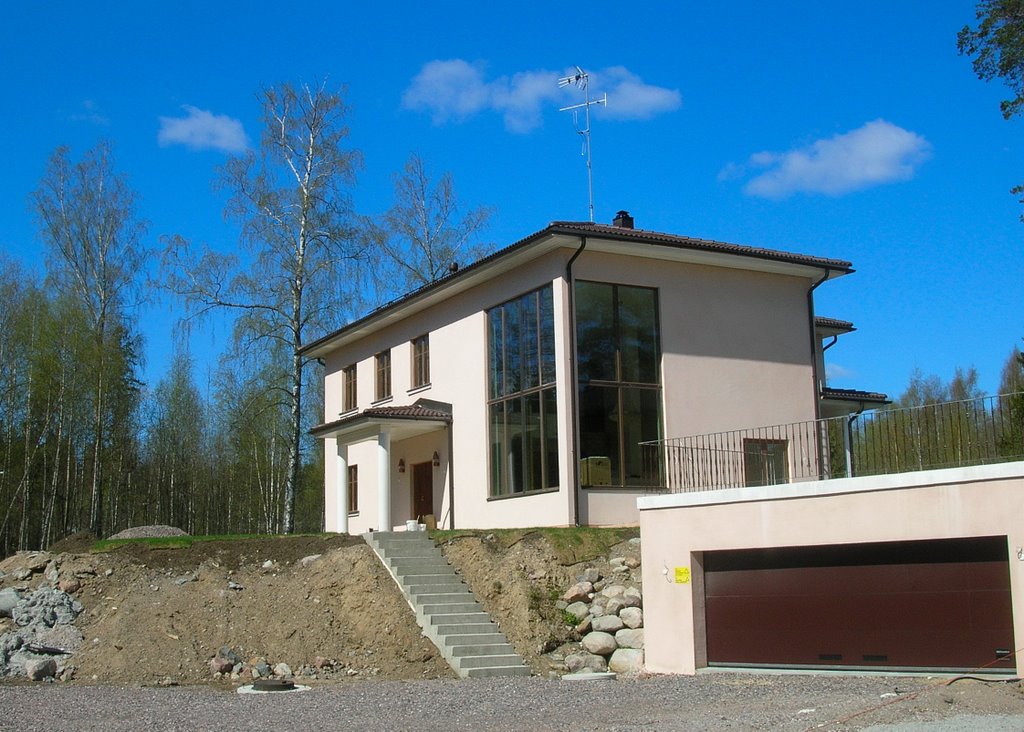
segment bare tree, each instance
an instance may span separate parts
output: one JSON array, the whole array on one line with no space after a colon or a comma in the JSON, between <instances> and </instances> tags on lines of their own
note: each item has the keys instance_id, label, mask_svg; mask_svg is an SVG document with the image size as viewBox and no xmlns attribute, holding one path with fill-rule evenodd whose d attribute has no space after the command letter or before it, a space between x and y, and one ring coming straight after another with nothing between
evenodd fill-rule
<instances>
[{"instance_id":1,"label":"bare tree","mask_svg":"<svg viewBox=\"0 0 1024 732\"><path fill-rule=\"evenodd\" d=\"M103 527L103 475L101 454L104 442L108 371L106 360L113 339L118 339L114 326L122 320L128 297L137 285L147 254L140 241L147 225L135 215L136 197L123 176L115 171L110 144L102 142L75 163L70 159L68 147L60 147L54 153L33 199L41 233L49 248L51 277L62 291L74 297L86 310L95 351L90 367L93 371L93 450L90 508L90 527L98 537Z\"/></svg>"},{"instance_id":2,"label":"bare tree","mask_svg":"<svg viewBox=\"0 0 1024 732\"><path fill-rule=\"evenodd\" d=\"M308 330L330 327L346 314L346 296L356 298L351 262L360 255L350 227L351 209L347 191L359 162L359 154L342 146L349 130L343 125L346 109L340 92L329 91L324 83L317 87L283 84L263 90L259 96L263 111L263 132L259 151L230 159L221 171L219 184L231 194L225 213L242 224L241 242L249 254L244 262L237 256L220 254L208 249L196 256L182 237L172 238L163 256L170 288L189 303L192 317L220 308L236 310L235 337L244 346L273 345L288 355L287 382L280 387L291 420L282 528L286 534L293 530L295 489L301 464L303 372L306 362L299 351Z\"/></svg>"},{"instance_id":3,"label":"bare tree","mask_svg":"<svg viewBox=\"0 0 1024 732\"><path fill-rule=\"evenodd\" d=\"M436 182L432 181L420 156L414 153L407 160L402 172L394 177L394 203L378 221L371 218L364 219L364 233L378 265L373 268L378 303L435 281L449 273L452 266L473 261L490 249L490 245L482 245L473 241L486 225L494 211L486 207L473 208L461 216L451 174L446 172Z\"/></svg>"}]
</instances>

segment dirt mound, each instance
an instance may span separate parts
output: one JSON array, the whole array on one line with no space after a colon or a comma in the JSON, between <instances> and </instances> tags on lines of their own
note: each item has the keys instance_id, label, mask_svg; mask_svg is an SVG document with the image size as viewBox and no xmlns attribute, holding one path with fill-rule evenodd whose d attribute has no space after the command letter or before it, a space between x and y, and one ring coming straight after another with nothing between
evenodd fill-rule
<instances>
[{"instance_id":1,"label":"dirt mound","mask_svg":"<svg viewBox=\"0 0 1024 732\"><path fill-rule=\"evenodd\" d=\"M179 528L166 525L149 525L132 527L113 534L108 539L113 540L143 538L152 538L174 536L187 536L187 533Z\"/></svg>"},{"instance_id":2,"label":"dirt mound","mask_svg":"<svg viewBox=\"0 0 1024 732\"><path fill-rule=\"evenodd\" d=\"M0 587L12 586L23 591L49 581L71 588L85 608L77 623L86 643L71 659L77 681L126 684L211 683L209 661L221 646L231 647L243 660L265 659L272 665L285 662L294 670L314 665L318 656L336 662L316 672L317 678L342 679L380 678L399 679L450 677L454 675L431 643L423 637L412 613L393 581L367 545L357 538L320 536L194 543L176 549L156 549L139 542L96 554L21 553L0 562ZM299 560L320 553L316 560Z\"/></svg>"}]
</instances>

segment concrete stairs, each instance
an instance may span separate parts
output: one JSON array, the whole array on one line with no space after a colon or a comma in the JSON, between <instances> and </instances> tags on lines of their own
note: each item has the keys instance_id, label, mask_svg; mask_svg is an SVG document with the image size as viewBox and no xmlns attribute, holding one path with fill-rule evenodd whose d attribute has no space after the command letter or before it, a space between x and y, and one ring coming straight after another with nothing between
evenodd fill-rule
<instances>
[{"instance_id":1,"label":"concrete stairs","mask_svg":"<svg viewBox=\"0 0 1024 732\"><path fill-rule=\"evenodd\" d=\"M370 532L362 536L392 574L415 613L424 634L436 645L453 669L463 678L506 676L529 676L531 672L500 630L426 533L414 532Z\"/></svg>"}]
</instances>

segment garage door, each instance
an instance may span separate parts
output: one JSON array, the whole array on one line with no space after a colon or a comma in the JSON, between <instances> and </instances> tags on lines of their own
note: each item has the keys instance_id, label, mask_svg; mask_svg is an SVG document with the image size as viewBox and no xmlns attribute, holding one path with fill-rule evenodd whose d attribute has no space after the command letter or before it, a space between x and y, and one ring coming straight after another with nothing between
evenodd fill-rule
<instances>
[{"instance_id":1,"label":"garage door","mask_svg":"<svg viewBox=\"0 0 1024 732\"><path fill-rule=\"evenodd\" d=\"M709 552L704 557L708 662L712 665L781 665L969 670L973 669L1006 670L1015 667L1006 537L990 537L962 540Z\"/></svg>"}]
</instances>

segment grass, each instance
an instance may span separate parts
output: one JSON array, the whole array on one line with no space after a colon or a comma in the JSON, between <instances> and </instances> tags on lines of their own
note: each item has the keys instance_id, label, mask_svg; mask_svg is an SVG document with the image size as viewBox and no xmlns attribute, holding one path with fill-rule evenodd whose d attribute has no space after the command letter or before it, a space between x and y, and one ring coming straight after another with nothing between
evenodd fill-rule
<instances>
[{"instance_id":1,"label":"grass","mask_svg":"<svg viewBox=\"0 0 1024 732\"><path fill-rule=\"evenodd\" d=\"M324 533L308 533L287 535L271 534L232 534L216 535L156 537L98 540L89 550L96 553L109 551L118 547L130 544L142 544L155 549L178 549L187 548L197 542L226 541L263 540L285 539L290 538L335 535Z\"/></svg>"},{"instance_id":2,"label":"grass","mask_svg":"<svg viewBox=\"0 0 1024 732\"><path fill-rule=\"evenodd\" d=\"M610 548L626 540L639 536L638 527L612 528L584 527L538 527L521 529L471 530L438 530L430 532L431 537L438 543L469 536L478 537L492 535L507 548L532 535L539 535L544 537L555 553L559 563L566 566L594 559L608 552Z\"/></svg>"}]
</instances>

